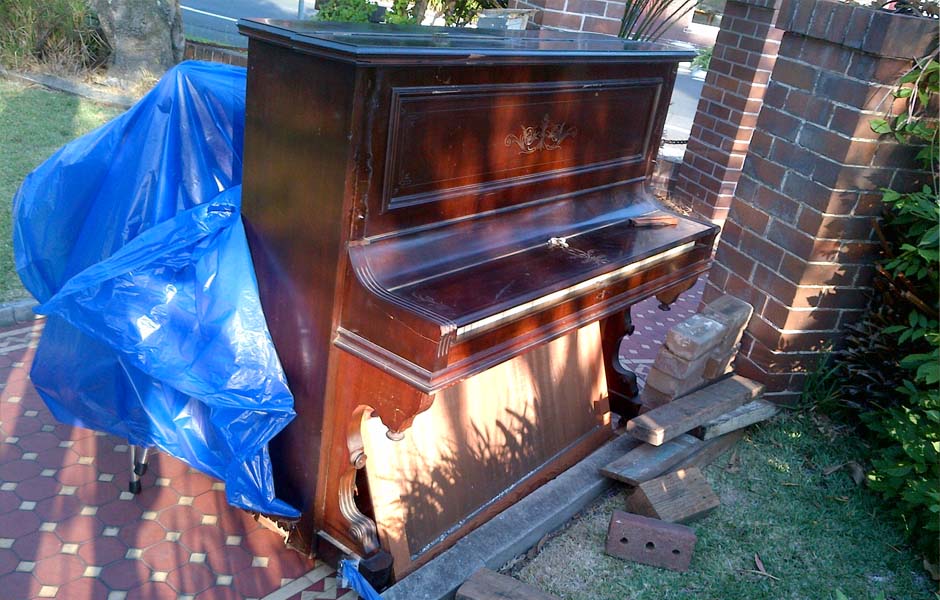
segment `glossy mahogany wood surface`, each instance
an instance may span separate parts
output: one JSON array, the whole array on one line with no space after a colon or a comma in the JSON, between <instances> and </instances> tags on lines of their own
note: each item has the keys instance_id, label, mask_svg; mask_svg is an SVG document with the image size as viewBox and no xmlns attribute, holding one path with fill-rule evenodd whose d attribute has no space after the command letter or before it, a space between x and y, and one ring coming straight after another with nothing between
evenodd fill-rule
<instances>
[{"instance_id":1,"label":"glossy mahogany wood surface","mask_svg":"<svg viewBox=\"0 0 940 600\"><path fill-rule=\"evenodd\" d=\"M242 20L239 27L249 36L243 210L266 318L296 400L297 419L270 444L278 494L304 510L298 531L311 547L318 531L360 553L362 534L349 528L349 472L359 465L357 510L374 519L368 461L360 456L362 419L374 414L392 434L405 431L438 394L600 320L610 319L642 298L682 289L707 268L716 227L680 217L675 227L630 228L630 218L663 210L644 189L662 132L678 59L689 59L689 52L589 35L542 32L509 33ZM596 422L551 438L556 446L539 451L546 462L517 490L530 489L605 437ZM443 528L448 534L419 548L409 545L399 575L453 542L470 524L449 530L439 523L426 531L410 527L418 545ZM489 515L516 497L500 482L480 480L467 483L482 487ZM533 302L537 303L487 327L472 326ZM569 294L564 291L610 273L620 274ZM460 410L472 411L476 402L461 402Z\"/></svg>"}]
</instances>

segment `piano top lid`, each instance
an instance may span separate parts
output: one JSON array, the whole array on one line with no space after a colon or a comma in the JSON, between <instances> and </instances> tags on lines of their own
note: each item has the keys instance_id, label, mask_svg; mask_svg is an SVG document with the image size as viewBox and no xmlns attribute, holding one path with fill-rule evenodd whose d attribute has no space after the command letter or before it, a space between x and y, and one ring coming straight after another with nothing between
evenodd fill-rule
<instances>
[{"instance_id":1,"label":"piano top lid","mask_svg":"<svg viewBox=\"0 0 940 600\"><path fill-rule=\"evenodd\" d=\"M608 35L540 30L510 31L506 30L378 24L347 23L268 19L239 19L238 26L242 34L309 53L329 55L339 59L362 63L411 63L430 58L457 60L464 63L547 62L565 58L578 60L658 61L674 62L691 60L696 53L677 44L630 41Z\"/></svg>"}]
</instances>

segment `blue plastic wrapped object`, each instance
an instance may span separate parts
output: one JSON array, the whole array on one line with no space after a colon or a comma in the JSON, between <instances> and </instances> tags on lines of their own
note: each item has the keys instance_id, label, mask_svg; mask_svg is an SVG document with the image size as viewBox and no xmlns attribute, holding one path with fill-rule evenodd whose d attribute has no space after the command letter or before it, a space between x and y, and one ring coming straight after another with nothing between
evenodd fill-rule
<instances>
[{"instance_id":1,"label":"blue plastic wrapped object","mask_svg":"<svg viewBox=\"0 0 940 600\"><path fill-rule=\"evenodd\" d=\"M141 446L154 446L225 482L228 501L237 507L296 518L298 510L276 498L266 443L294 418L292 398L265 323L240 213L241 159L244 127L245 69L190 61L168 72L148 95L121 117L62 148L26 178L14 201L14 249L17 269L26 288L42 303L36 311L49 317L30 373L34 384L53 414L65 423L111 432Z\"/></svg>"}]
</instances>

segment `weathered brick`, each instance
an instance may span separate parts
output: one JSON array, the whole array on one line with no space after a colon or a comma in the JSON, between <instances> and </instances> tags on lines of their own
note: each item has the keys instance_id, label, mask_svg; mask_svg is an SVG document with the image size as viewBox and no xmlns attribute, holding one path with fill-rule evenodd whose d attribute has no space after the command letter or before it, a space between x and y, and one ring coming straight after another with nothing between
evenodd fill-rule
<instances>
[{"instance_id":1,"label":"weathered brick","mask_svg":"<svg viewBox=\"0 0 940 600\"><path fill-rule=\"evenodd\" d=\"M741 252L755 260L759 264L761 264L771 269L777 269L783 257L783 250L779 247L769 242L763 237L746 230L742 233L742 237L738 247Z\"/></svg>"},{"instance_id":2,"label":"weathered brick","mask_svg":"<svg viewBox=\"0 0 940 600\"><path fill-rule=\"evenodd\" d=\"M752 231L759 235L763 234L770 220L768 214L760 210L754 206L746 202L734 202L733 209L730 214L731 218L744 229Z\"/></svg>"},{"instance_id":3,"label":"weathered brick","mask_svg":"<svg viewBox=\"0 0 940 600\"><path fill-rule=\"evenodd\" d=\"M858 270L858 266L832 262L809 262L787 253L781 263L779 270L780 274L791 281L801 285L852 285Z\"/></svg>"},{"instance_id":4,"label":"weathered brick","mask_svg":"<svg viewBox=\"0 0 940 600\"><path fill-rule=\"evenodd\" d=\"M662 521L617 510L612 515L608 530L605 552L611 556L648 565L684 572L688 570L697 539L694 531L686 526Z\"/></svg>"},{"instance_id":5,"label":"weathered brick","mask_svg":"<svg viewBox=\"0 0 940 600\"><path fill-rule=\"evenodd\" d=\"M788 86L808 91L813 91L816 86L817 79L819 78L820 72L811 66L797 62L784 55L782 50L776 61L773 74L773 79Z\"/></svg>"},{"instance_id":6,"label":"weathered brick","mask_svg":"<svg viewBox=\"0 0 940 600\"><path fill-rule=\"evenodd\" d=\"M677 379L690 378L694 379L700 377L705 363L705 356L692 360L685 359L675 355L664 346L662 346L653 363L654 368L663 373ZM653 386L663 392L669 391L657 386Z\"/></svg>"},{"instance_id":7,"label":"weathered brick","mask_svg":"<svg viewBox=\"0 0 940 600\"><path fill-rule=\"evenodd\" d=\"M737 355L738 345L729 350L721 352L715 350L707 357L703 373L704 378L708 381L717 379L728 373L732 372L732 364Z\"/></svg>"},{"instance_id":8,"label":"weathered brick","mask_svg":"<svg viewBox=\"0 0 940 600\"><path fill-rule=\"evenodd\" d=\"M807 207L801 214L798 226L804 231L819 239L860 240L869 240L872 229L871 219L867 217L839 216L824 215Z\"/></svg>"},{"instance_id":9,"label":"weathered brick","mask_svg":"<svg viewBox=\"0 0 940 600\"><path fill-rule=\"evenodd\" d=\"M694 315L674 326L667 331L665 342L667 348L674 354L685 359L692 360L703 355L720 342L725 332L725 328L722 324L701 315Z\"/></svg>"},{"instance_id":10,"label":"weathered brick","mask_svg":"<svg viewBox=\"0 0 940 600\"><path fill-rule=\"evenodd\" d=\"M641 406L640 413L648 411L663 405L675 399L672 395L663 393L656 389L645 384L637 399Z\"/></svg>"},{"instance_id":11,"label":"weathered brick","mask_svg":"<svg viewBox=\"0 0 940 600\"><path fill-rule=\"evenodd\" d=\"M765 105L760 114L758 122L758 128L766 131L776 137L785 139L792 142L796 140L801 128L802 122L797 118L774 108L770 105Z\"/></svg>"},{"instance_id":12,"label":"weathered brick","mask_svg":"<svg viewBox=\"0 0 940 600\"><path fill-rule=\"evenodd\" d=\"M568 0L564 10L567 12L576 13L586 15L604 16L606 11L607 3L601 0Z\"/></svg>"},{"instance_id":13,"label":"weathered brick","mask_svg":"<svg viewBox=\"0 0 940 600\"><path fill-rule=\"evenodd\" d=\"M620 28L620 21L615 19L585 16L582 30L609 35L618 35Z\"/></svg>"},{"instance_id":14,"label":"weathered brick","mask_svg":"<svg viewBox=\"0 0 940 600\"><path fill-rule=\"evenodd\" d=\"M770 241L786 249L797 256L804 258L809 259L813 256L816 249L813 238L795 227L787 224L778 220L772 220L768 228L767 236Z\"/></svg>"},{"instance_id":15,"label":"weathered brick","mask_svg":"<svg viewBox=\"0 0 940 600\"><path fill-rule=\"evenodd\" d=\"M739 343L745 329L753 313L753 306L740 299L727 294L704 306L703 315L724 325L726 329L725 336L713 352L729 352Z\"/></svg>"},{"instance_id":16,"label":"weathered brick","mask_svg":"<svg viewBox=\"0 0 940 600\"><path fill-rule=\"evenodd\" d=\"M715 255L715 261L721 264L740 277L747 279L750 277L757 263L754 259L727 244L722 244L720 242Z\"/></svg>"},{"instance_id":17,"label":"weathered brick","mask_svg":"<svg viewBox=\"0 0 940 600\"><path fill-rule=\"evenodd\" d=\"M646 387L653 389L662 394L675 398L683 395L701 385L704 381L702 374L704 366L704 360L705 356L701 356L702 361L694 360L697 364L697 369L690 376L683 378L674 377L661 371L655 367L651 367L647 376L646 383Z\"/></svg>"}]
</instances>

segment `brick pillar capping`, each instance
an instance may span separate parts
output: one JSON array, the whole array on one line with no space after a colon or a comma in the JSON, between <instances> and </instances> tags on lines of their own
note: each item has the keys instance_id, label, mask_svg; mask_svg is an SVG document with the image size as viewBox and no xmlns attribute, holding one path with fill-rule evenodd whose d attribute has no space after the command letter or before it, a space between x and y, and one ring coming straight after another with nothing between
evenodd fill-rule
<instances>
[{"instance_id":1,"label":"brick pillar capping","mask_svg":"<svg viewBox=\"0 0 940 600\"><path fill-rule=\"evenodd\" d=\"M690 207L699 216L720 225L726 218L776 57L783 31L774 28L779 0L728 0L684 157L672 195L680 203Z\"/></svg>"},{"instance_id":2,"label":"brick pillar capping","mask_svg":"<svg viewBox=\"0 0 940 600\"><path fill-rule=\"evenodd\" d=\"M726 292L752 304L756 310L744 337L736 366L741 375L766 383L769 397L785 402L797 399L807 370L814 368L825 345L839 343L843 326L861 317L878 247L870 220L881 213L880 187L907 189L919 185L913 150L877 136L869 128L870 120L890 108L890 92L916 56L925 55L937 41L937 21L888 13L832 0L782 0L776 25L785 31L775 65L703 297L705 303Z\"/></svg>"}]
</instances>

